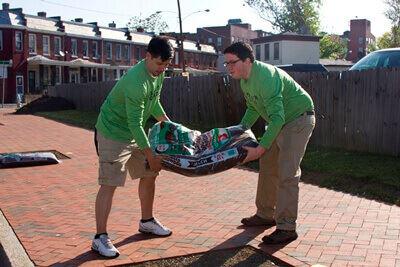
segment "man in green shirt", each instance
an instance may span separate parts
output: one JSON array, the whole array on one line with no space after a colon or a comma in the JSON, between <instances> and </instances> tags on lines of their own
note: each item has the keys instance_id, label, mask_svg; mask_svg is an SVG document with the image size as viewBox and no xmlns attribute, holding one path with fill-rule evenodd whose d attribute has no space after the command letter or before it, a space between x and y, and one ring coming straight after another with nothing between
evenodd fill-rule
<instances>
[{"instance_id":1,"label":"man in green shirt","mask_svg":"<svg viewBox=\"0 0 400 267\"><path fill-rule=\"evenodd\" d=\"M265 132L256 148L246 148L248 153L244 162L259 159L260 166L256 200L257 211L255 215L242 219L242 223L246 226L266 226L271 227L276 225L276 230L270 235L262 237L265 244L275 244L286 243L297 239L296 224L298 209L299 181L301 174L300 164L310 137L315 126L315 119L313 101L306 91L282 70L271 65L260 62L254 59L253 51L250 45L238 41L224 50L225 64L229 72L234 79L240 79L240 84L246 101L247 109L240 123L249 129L260 116L266 121L267 127Z\"/></svg>"},{"instance_id":2,"label":"man in green shirt","mask_svg":"<svg viewBox=\"0 0 400 267\"><path fill-rule=\"evenodd\" d=\"M99 175L98 180L100 187L97 195L95 207L96 223L97 232L92 243L92 249L107 257L117 257L119 252L110 241L106 228L115 189L119 186L124 186L128 170L132 179L140 178L138 191L141 205L141 219L139 223L139 231L143 233L152 234L160 236L169 236L172 232L153 217L153 207L155 188L155 180L161 168L161 158L153 154L144 130L144 126L149 117L153 116L159 121L169 120L160 103L160 95L165 71L174 56L173 48L167 38L161 37L153 37L148 45L145 59L136 64L119 80L109 94L101 107L96 126L96 138L99 157ZM145 167L147 162L149 167Z\"/></svg>"}]
</instances>

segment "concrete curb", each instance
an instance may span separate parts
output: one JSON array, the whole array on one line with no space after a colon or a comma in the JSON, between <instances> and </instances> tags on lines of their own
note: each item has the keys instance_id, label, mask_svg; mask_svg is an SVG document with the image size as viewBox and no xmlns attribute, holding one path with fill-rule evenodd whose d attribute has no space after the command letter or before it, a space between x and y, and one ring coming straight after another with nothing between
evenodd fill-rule
<instances>
[{"instance_id":1,"label":"concrete curb","mask_svg":"<svg viewBox=\"0 0 400 267\"><path fill-rule=\"evenodd\" d=\"M19 266L29 267L34 266L33 262L30 259L28 255L17 237L14 232L7 220L4 216L3 212L0 210L0 265L5 267L12 266L18 267Z\"/></svg>"}]
</instances>

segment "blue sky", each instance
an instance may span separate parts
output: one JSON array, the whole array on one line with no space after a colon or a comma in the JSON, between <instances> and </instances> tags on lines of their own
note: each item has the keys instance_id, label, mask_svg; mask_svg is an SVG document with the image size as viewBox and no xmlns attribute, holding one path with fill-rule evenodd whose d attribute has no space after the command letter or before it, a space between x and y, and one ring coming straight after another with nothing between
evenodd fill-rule
<instances>
[{"instance_id":1,"label":"blue sky","mask_svg":"<svg viewBox=\"0 0 400 267\"><path fill-rule=\"evenodd\" d=\"M40 11L46 11L48 16L60 16L65 20L71 20L78 17L83 18L85 22L97 21L101 25L105 26L114 20L118 27L125 27L131 16L146 16L160 10L164 19L169 25L169 31L180 31L177 16L177 0L91 0L87 1L77 0L9 0L11 8L22 7L25 13L34 14ZM186 17L183 23L183 31L195 32L197 27L226 25L229 18L240 18L243 22L251 24L253 30L261 29L267 31L272 31L270 24L260 18L253 9L244 4L244 0L180 0L182 17ZM322 0L323 4L320 10L321 28L325 32L341 34L349 28L349 20L356 18L364 18L371 21L372 33L378 37L390 29L390 23L384 16L385 7L384 0ZM210 8L210 12L194 12Z\"/></svg>"}]
</instances>

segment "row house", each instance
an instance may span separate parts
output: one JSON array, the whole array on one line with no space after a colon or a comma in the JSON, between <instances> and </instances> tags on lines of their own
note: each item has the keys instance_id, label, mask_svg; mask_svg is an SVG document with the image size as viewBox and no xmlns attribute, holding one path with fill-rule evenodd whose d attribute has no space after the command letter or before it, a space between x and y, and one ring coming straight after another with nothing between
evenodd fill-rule
<instances>
[{"instance_id":1,"label":"row house","mask_svg":"<svg viewBox=\"0 0 400 267\"><path fill-rule=\"evenodd\" d=\"M252 45L255 56L257 60L274 65L297 64L319 64L320 51L319 42L321 37L317 36L297 34L297 33L286 32L280 34L265 36L253 39L252 40Z\"/></svg>"},{"instance_id":2,"label":"row house","mask_svg":"<svg viewBox=\"0 0 400 267\"><path fill-rule=\"evenodd\" d=\"M256 31L252 30L251 25L247 23L242 23L241 19L229 19L227 25L223 26L216 26L197 28L197 33L189 33L185 34L185 38L195 41L199 43L204 43L213 46L218 52L219 57L218 57L216 69L220 71L226 71L225 67L223 66L224 58L222 52L229 46L233 43L239 41L251 44L253 39L265 33L264 31Z\"/></svg>"},{"instance_id":3,"label":"row house","mask_svg":"<svg viewBox=\"0 0 400 267\"><path fill-rule=\"evenodd\" d=\"M45 12L39 12L37 16L25 14L21 8L10 9L8 4L4 3L0 12L0 60L9 61L10 65L7 69L7 77L1 81L5 83L4 102L15 102L17 94L36 94L40 93L49 86L65 83L82 83L117 80L132 66L144 58L146 54L146 47L153 35L139 32L131 32L126 28L116 28L115 23L111 23L106 27L99 26L96 22L83 23L83 18L78 18L72 21L63 21L60 16L52 17L47 17ZM217 54L211 45L201 45L185 40L185 61L192 67L200 69L214 69L217 58ZM177 41L171 37L171 42L176 50L175 56L170 68L177 68L180 64Z\"/></svg>"}]
</instances>

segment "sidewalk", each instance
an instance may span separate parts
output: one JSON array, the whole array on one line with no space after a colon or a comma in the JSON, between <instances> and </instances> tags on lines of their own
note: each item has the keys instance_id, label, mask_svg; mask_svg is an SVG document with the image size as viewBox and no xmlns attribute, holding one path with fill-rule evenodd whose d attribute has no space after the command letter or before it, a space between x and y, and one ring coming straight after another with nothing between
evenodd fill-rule
<instances>
[{"instance_id":1,"label":"sidewalk","mask_svg":"<svg viewBox=\"0 0 400 267\"><path fill-rule=\"evenodd\" d=\"M11 115L12 109L0 109L0 153L39 150L56 150L70 157L57 165L0 170L0 208L34 264L40 266L56 265L61 266L108 266L138 262L205 251L212 249L242 246L248 244L261 249L290 264L297 266L317 264L344 266L400 266L400 208L307 184L300 183L300 198L298 227L299 239L283 247L260 246L260 239L275 228L240 228L240 219L255 212L254 202L258 173L237 168L215 175L193 178L162 171L157 183L155 202L155 214L162 222L173 230L173 235L167 238L148 238L137 232L140 211L137 190L137 182L128 180L126 186L116 191L108 227L110 236L122 254L119 258L110 260L99 257L89 249L95 231L94 204L97 191L97 157L94 149L92 132L31 115Z\"/></svg>"}]
</instances>

